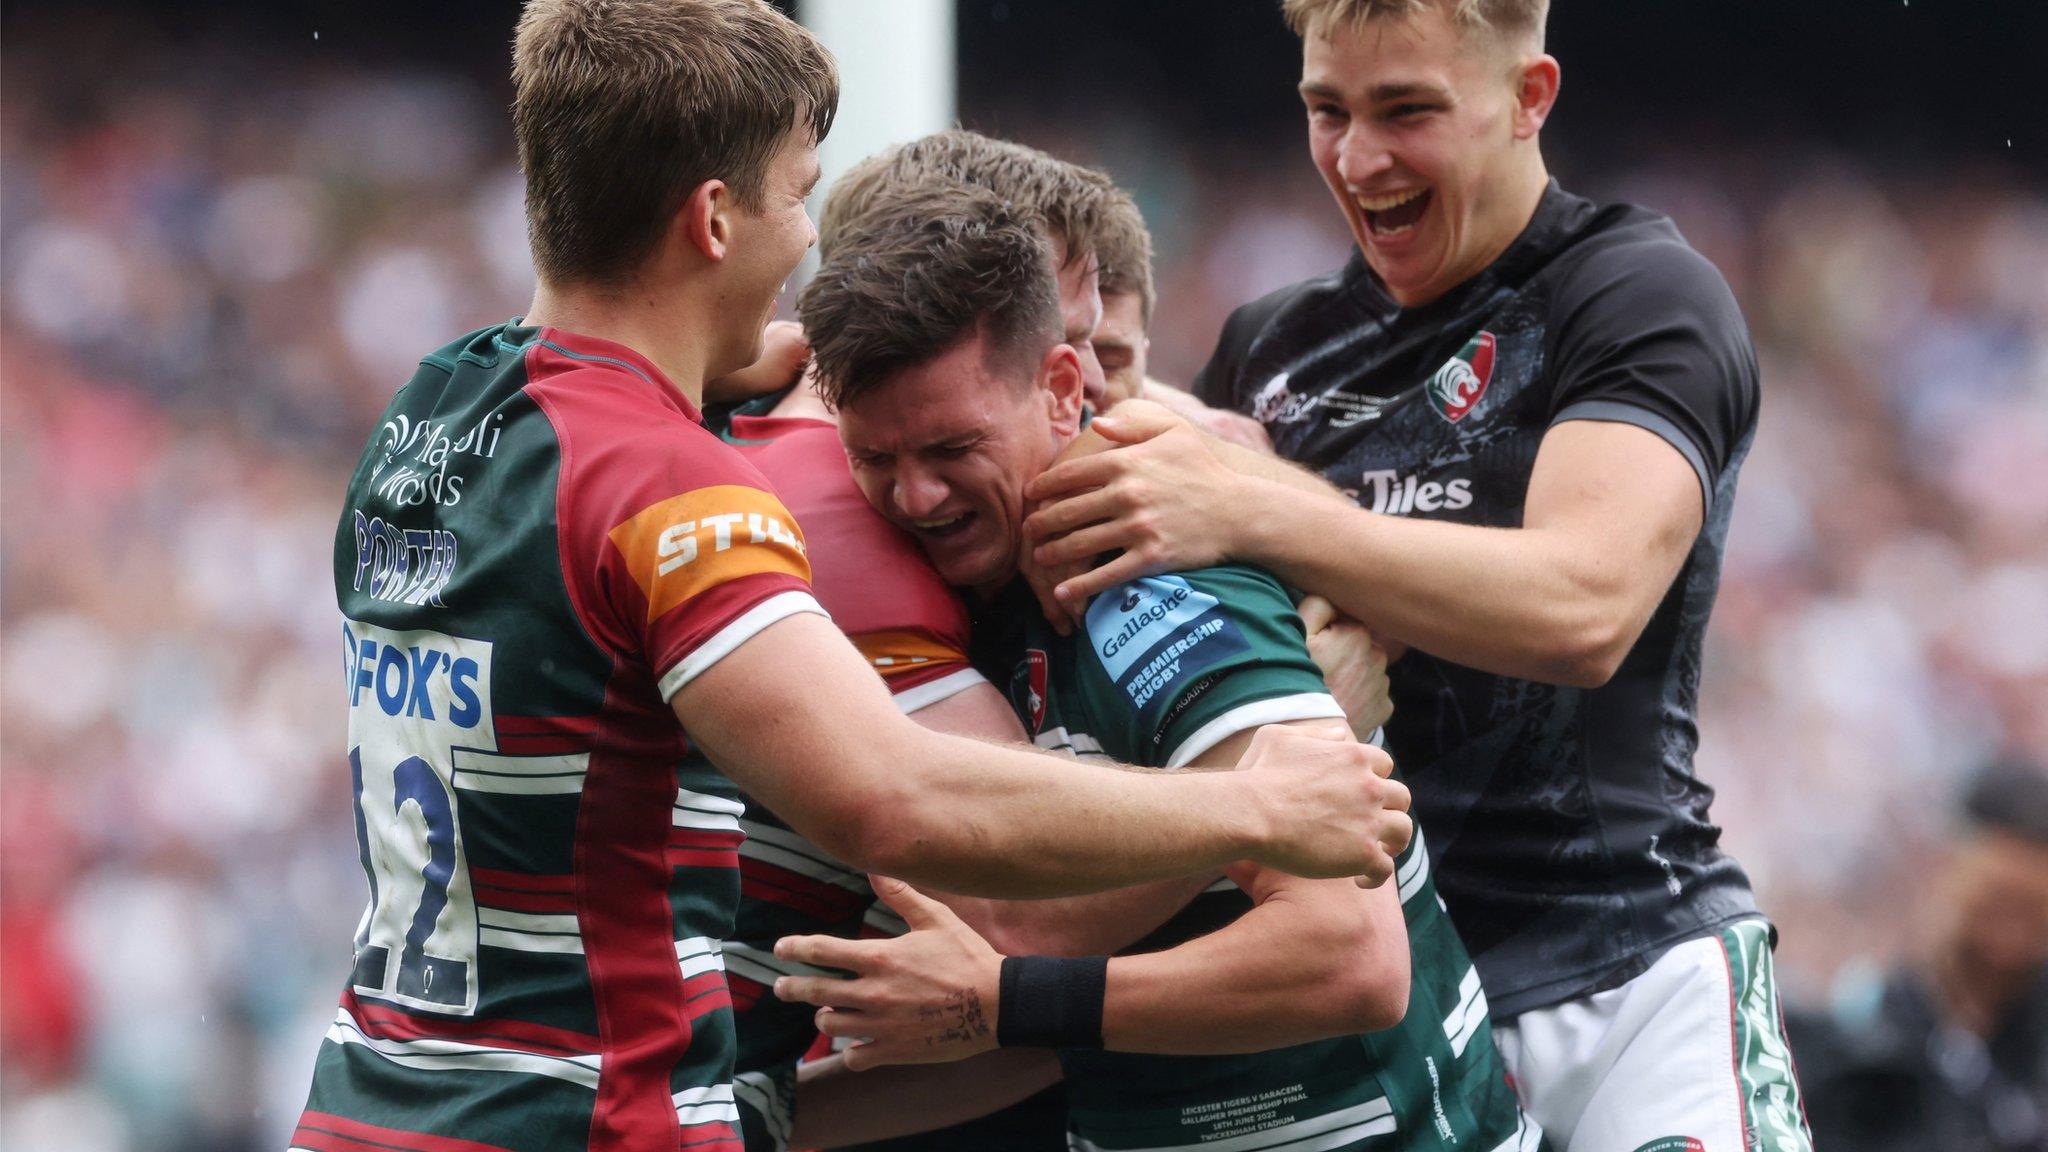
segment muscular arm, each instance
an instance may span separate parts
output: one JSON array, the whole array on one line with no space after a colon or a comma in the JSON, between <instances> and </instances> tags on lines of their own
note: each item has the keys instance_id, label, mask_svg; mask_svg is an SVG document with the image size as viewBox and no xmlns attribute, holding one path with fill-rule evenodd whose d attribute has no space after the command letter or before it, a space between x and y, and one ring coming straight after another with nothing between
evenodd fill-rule
<instances>
[{"instance_id":1,"label":"muscular arm","mask_svg":"<svg viewBox=\"0 0 2048 1152\"><path fill-rule=\"evenodd\" d=\"M1698 476L1684 457L1658 435L1633 425L1585 420L1561 423L1544 436L1528 491L1520 529L1485 528L1371 513L1283 464L1214 448L1190 428L1141 413L1125 423L1097 421L1103 432L1127 446L1056 466L1034 485L1033 496L1066 498L1035 513L1026 528L1042 542L1036 557L1050 568L1121 547L1122 556L1060 586L1061 599L1074 601L1138 574L1238 560L1265 567L1297 587L1323 595L1378 635L1487 672L1590 687L1610 679L1668 589L1702 524L1703 502Z\"/></svg>"},{"instance_id":2,"label":"muscular arm","mask_svg":"<svg viewBox=\"0 0 2048 1152\"><path fill-rule=\"evenodd\" d=\"M932 893L998 949L1006 953L1081 956L1117 951L1161 926L1221 874L1212 873L1054 900L1017 901L981 898L936 891ZM913 721L934 731L988 740L1021 741L1025 735L1012 710L993 685L981 684L911 714Z\"/></svg>"},{"instance_id":3,"label":"muscular arm","mask_svg":"<svg viewBox=\"0 0 2048 1152\"><path fill-rule=\"evenodd\" d=\"M1363 891L1350 884L1297 880L1249 864L1231 870L1255 901L1253 910L1216 932L1160 953L1110 960L1103 1017L1105 1046L1122 1051L1166 1053L1246 1052L1391 1027L1405 1012L1409 984L1408 945L1397 893L1389 886ZM961 1004L977 1004L983 1014L999 1000L1000 955L942 905L902 885L883 883L877 891L914 929L895 940L852 942L817 936L787 938L778 945L778 956L855 972L855 980L789 977L777 980L775 995L821 1006L818 1025L825 1034L868 1039L843 1054L850 1067L960 1059L993 1046L993 1025L979 1030L958 1028ZM1208 754L1222 764L1254 736L1243 732Z\"/></svg>"},{"instance_id":4,"label":"muscular arm","mask_svg":"<svg viewBox=\"0 0 2048 1152\"><path fill-rule=\"evenodd\" d=\"M1324 739L1276 737L1250 755L1242 771L1178 775L1106 771L1053 757L929 732L900 714L867 664L825 617L802 613L773 622L681 687L670 701L682 725L724 771L822 849L854 864L968 894L1025 898L1079 893L1189 875L1247 857L1311 875L1389 875L1392 855L1406 842L1406 816L1379 806L1384 797L1405 807L1405 789L1378 776L1385 755Z\"/></svg>"}]
</instances>

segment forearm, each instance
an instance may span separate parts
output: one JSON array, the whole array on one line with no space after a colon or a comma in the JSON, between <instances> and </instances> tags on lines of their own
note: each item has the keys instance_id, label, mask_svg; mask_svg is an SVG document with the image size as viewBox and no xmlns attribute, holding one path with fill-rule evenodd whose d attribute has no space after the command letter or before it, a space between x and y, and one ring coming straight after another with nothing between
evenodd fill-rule
<instances>
[{"instance_id":1,"label":"forearm","mask_svg":"<svg viewBox=\"0 0 2048 1152\"><path fill-rule=\"evenodd\" d=\"M839 1055L800 1066L790 1145L794 1148L840 1147L901 1137L956 1125L995 1112L1032 1096L1060 1080L1060 1065L1051 1051L1012 1049L998 1050L953 1063L891 1066L859 1072L848 1071Z\"/></svg>"},{"instance_id":2,"label":"forearm","mask_svg":"<svg viewBox=\"0 0 2048 1152\"><path fill-rule=\"evenodd\" d=\"M1624 601L1630 574L1602 566L1601 553L1564 534L1533 529L1490 528L1385 515L1361 509L1342 496L1328 493L1304 498L1300 489L1284 492L1267 479L1246 484L1245 506L1260 508L1260 515L1237 518L1236 558L1265 567L1296 587L1325 596L1375 634L1484 671L1548 682L1579 683L1600 678L1591 667L1625 635L1632 637L1642 624L1629 619Z\"/></svg>"},{"instance_id":3,"label":"forearm","mask_svg":"<svg viewBox=\"0 0 2048 1152\"><path fill-rule=\"evenodd\" d=\"M1006 954L1075 957L1114 953L1126 948L1162 926L1219 877L1216 872L1088 895L1049 900L992 900L935 893L996 949Z\"/></svg>"},{"instance_id":4,"label":"forearm","mask_svg":"<svg viewBox=\"0 0 2048 1152\"><path fill-rule=\"evenodd\" d=\"M1029 750L933 736L913 743L891 774L892 799L877 810L891 814L869 837L873 859L856 862L904 879L963 895L1018 899L1071 896L1212 872L1233 860L1250 856L1269 839L1264 818L1230 773L1171 774L1108 770ZM1115 853L1101 851L1106 842L1118 845Z\"/></svg>"},{"instance_id":5,"label":"forearm","mask_svg":"<svg viewBox=\"0 0 2048 1152\"><path fill-rule=\"evenodd\" d=\"M1227 927L1169 950L1109 960L1103 1017L1103 1046L1116 1051L1168 1054L1256 1052L1336 1036L1379 1030L1398 1022L1408 993L1406 938L1392 895L1384 892L1363 893L1341 882L1298 882L1270 895ZM1368 907L1374 899L1392 904L1391 916L1380 915L1377 929Z\"/></svg>"}]
</instances>

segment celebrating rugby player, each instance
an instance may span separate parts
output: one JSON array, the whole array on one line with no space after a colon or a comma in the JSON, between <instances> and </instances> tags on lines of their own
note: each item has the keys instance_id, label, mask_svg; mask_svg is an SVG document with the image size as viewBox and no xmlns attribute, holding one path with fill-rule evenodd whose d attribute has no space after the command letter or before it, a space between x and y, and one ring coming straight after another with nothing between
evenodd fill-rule
<instances>
[{"instance_id":1,"label":"celebrating rugby player","mask_svg":"<svg viewBox=\"0 0 2048 1152\"><path fill-rule=\"evenodd\" d=\"M971 910L1017 952L1044 940L1066 955L1002 957L943 905L894 882L881 892L915 930L901 939L853 941L827 935L782 940L777 956L859 975L782 977L777 995L827 1007L818 1020L826 1034L860 1039L845 1055L850 1065L956 1058L1003 1044L1060 1048L1076 1147L1161 1150L1235 1137L1274 1147L1312 1138L1320 1149L1366 1149L1401 1131L1443 1146L1534 1150L1539 1137L1517 1109L1492 1044L1478 977L1434 895L1425 852L1409 847L1394 890L1294 880L1255 868L1229 870L1242 890L1154 886L1151 907L1050 900ZM845 232L799 301L825 398L836 407L853 477L872 506L916 539L944 580L969 593L974 616L970 654L1039 746L1169 768L1227 766L1262 724L1341 722L1287 592L1269 575L1240 565L1142 578L1096 596L1075 636L1055 636L1018 573L1024 485L1081 433L1084 383L1078 354L1063 342L1050 246L995 195L964 184L880 203ZM994 1036L974 1036L944 1023L945 1006L965 998L996 1004ZM1088 946L1136 953L1086 956Z\"/></svg>"},{"instance_id":2,"label":"celebrating rugby player","mask_svg":"<svg viewBox=\"0 0 2048 1152\"><path fill-rule=\"evenodd\" d=\"M754 362L778 289L816 236L803 207L838 99L834 62L813 37L761 0L532 0L514 45L515 116L538 289L526 318L470 333L429 354L393 400L352 476L335 546L358 845L370 892L347 985L320 1055L293 1147L522 1152L736 1149L732 1023L717 943L739 894L737 782L842 860L991 897L1063 895L1199 873L1247 858L1307 876L1387 878L1406 839L1405 794L1377 749L1281 728L1261 735L1235 772L1178 776L1103 769L933 733L904 718L866 662L817 607L803 531L752 467L699 424L703 382ZM984 1006L962 1002L960 1027L986 1029ZM700 746L725 775L682 757Z\"/></svg>"},{"instance_id":3,"label":"celebrating rugby player","mask_svg":"<svg viewBox=\"0 0 2048 1152\"><path fill-rule=\"evenodd\" d=\"M1283 10L1304 44L1300 84L1310 151L1358 246L1342 271L1281 290L1236 312L1196 387L1203 397L1260 418L1280 453L1312 474L1206 439L1159 409L1127 406L1097 424L1124 448L1054 467L1031 492L1052 502L1028 521L1043 565L1104 563L1061 589L1073 606L1143 574L1238 560L1323 595L1408 654L1391 668L1397 712L1387 737L1412 782L1446 901L1479 965L1518 1090L1547 1133L1570 1151L1809 1149L1772 980L1770 929L1707 813L1712 791L1693 774L1699 669L1741 463L1758 419L1757 363L1736 302L1718 272L1653 211L1574 197L1549 178L1538 140L1559 92L1559 62L1544 52L1545 0L1287 0Z\"/></svg>"}]
</instances>

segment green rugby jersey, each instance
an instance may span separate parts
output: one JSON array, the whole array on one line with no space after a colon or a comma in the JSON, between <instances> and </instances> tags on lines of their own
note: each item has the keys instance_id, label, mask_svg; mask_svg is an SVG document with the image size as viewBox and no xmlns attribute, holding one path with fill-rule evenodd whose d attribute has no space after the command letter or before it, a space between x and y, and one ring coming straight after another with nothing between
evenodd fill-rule
<instances>
[{"instance_id":1,"label":"green rugby jersey","mask_svg":"<svg viewBox=\"0 0 2048 1152\"><path fill-rule=\"evenodd\" d=\"M673 693L773 622L794 613L817 612L802 533L756 469L699 425L697 412L650 361L618 343L513 323L481 330L429 355L392 401L353 473L334 544L356 837L369 892L350 968L291 1148L312 1152L740 1152L733 1084L735 1036L719 942L729 934L740 892L737 788L699 758L668 704Z\"/></svg>"},{"instance_id":2,"label":"green rugby jersey","mask_svg":"<svg viewBox=\"0 0 2048 1152\"><path fill-rule=\"evenodd\" d=\"M1541 1137L1516 1104L1494 1044L1479 978L1436 895L1421 834L1399 858L1395 876L1410 942L1412 974L1410 1003L1403 1024L1380 1033L1327 1040L1258 1054L1192 1057L1085 1051L1064 1051L1073 1148L1229 1152L1390 1148L1474 1152L1535 1152ZM1255 569L1229 566L1136 580L1095 597L1075 635L1059 637L1043 621L1032 597L1020 583L975 621L973 657L986 676L1007 688L1014 708L1040 747L1154 767L1185 765L1237 733L1269 722L1341 716L1309 654L1292 600L1277 580ZM1132 950L1157 950L1214 929L1250 907L1242 892L1219 885Z\"/></svg>"}]
</instances>

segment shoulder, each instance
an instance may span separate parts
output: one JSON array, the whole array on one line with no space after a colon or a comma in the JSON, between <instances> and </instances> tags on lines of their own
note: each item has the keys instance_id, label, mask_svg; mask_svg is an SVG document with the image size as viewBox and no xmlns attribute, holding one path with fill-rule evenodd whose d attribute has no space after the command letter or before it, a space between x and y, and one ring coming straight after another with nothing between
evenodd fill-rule
<instances>
[{"instance_id":1,"label":"shoulder","mask_svg":"<svg viewBox=\"0 0 2048 1152\"><path fill-rule=\"evenodd\" d=\"M1600 205L1554 265L1553 308L1564 322L1567 337L1571 324L1623 320L1637 326L1680 317L1747 340L1747 332L1735 296L1718 268L1689 244L1669 217L1634 204Z\"/></svg>"}]
</instances>

